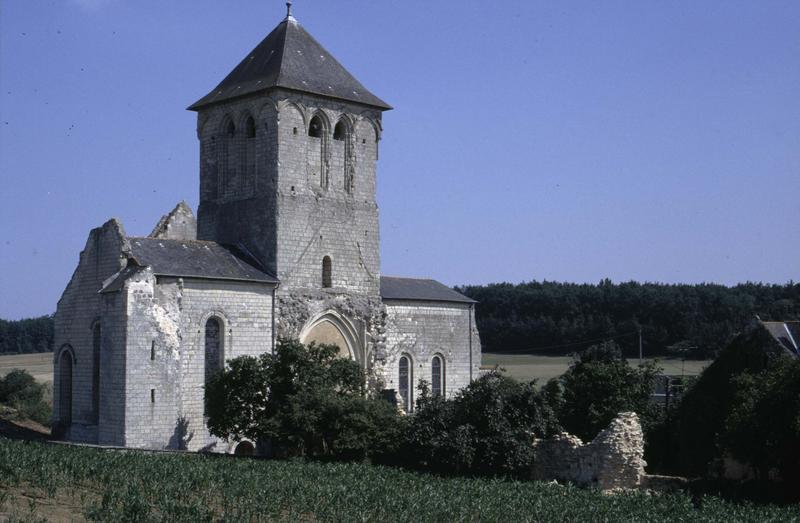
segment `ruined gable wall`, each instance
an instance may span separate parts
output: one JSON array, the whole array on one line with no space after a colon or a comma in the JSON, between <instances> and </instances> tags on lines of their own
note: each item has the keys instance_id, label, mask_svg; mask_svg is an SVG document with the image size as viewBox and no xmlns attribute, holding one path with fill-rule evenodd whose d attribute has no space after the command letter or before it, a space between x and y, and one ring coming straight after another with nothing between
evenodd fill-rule
<instances>
[{"instance_id":1,"label":"ruined gable wall","mask_svg":"<svg viewBox=\"0 0 800 523\"><path fill-rule=\"evenodd\" d=\"M445 360L445 394L449 397L468 384L472 378L477 378L481 351L480 343L474 321L474 312L468 304L399 300L386 300L385 304L387 313L386 338L387 356L380 372L386 388L398 390L398 361L402 353L410 355L414 364L413 381L416 385L422 378L430 384L432 375L431 360L436 353L441 354ZM472 356L470 360L470 337L472 342ZM414 389L414 399L420 391ZM470 333L470 318L472 329Z\"/></svg>"},{"instance_id":2,"label":"ruined gable wall","mask_svg":"<svg viewBox=\"0 0 800 523\"><path fill-rule=\"evenodd\" d=\"M551 439L534 441L535 457L533 475L535 479L568 481L584 486L592 486L605 490L624 488L635 488L640 485L644 476L644 439L638 416L632 412L619 414L592 442L585 444L578 438L565 432Z\"/></svg>"},{"instance_id":3,"label":"ruined gable wall","mask_svg":"<svg viewBox=\"0 0 800 523\"><path fill-rule=\"evenodd\" d=\"M167 214L161 217L158 223L149 236L152 238L162 239L193 240L197 239L197 223L191 209L185 201L181 201L174 209Z\"/></svg>"},{"instance_id":4,"label":"ruined gable wall","mask_svg":"<svg viewBox=\"0 0 800 523\"><path fill-rule=\"evenodd\" d=\"M126 386L126 425L125 438L127 446L145 448L165 448L227 452L229 444L208 435L203 415L205 372L205 321L213 315L220 318L224 325L224 352L226 360L243 355L256 355L272 350L272 286L243 282L166 278L157 280L148 270L129 282L126 288L129 302Z\"/></svg>"},{"instance_id":5,"label":"ruined gable wall","mask_svg":"<svg viewBox=\"0 0 800 523\"><path fill-rule=\"evenodd\" d=\"M58 391L60 384L58 360L62 346L71 345L76 358L73 367L72 400L72 427L66 435L72 441L96 442L97 432L92 398L93 382L93 325L97 321L103 322L105 307L102 296L98 293L104 281L126 265L126 253L129 249L123 228L117 220L110 220L101 227L92 230L70 281L59 300L54 320L54 419L59 419L62 413ZM110 338L102 329L101 348L101 367L106 354L117 349L116 339Z\"/></svg>"}]
</instances>

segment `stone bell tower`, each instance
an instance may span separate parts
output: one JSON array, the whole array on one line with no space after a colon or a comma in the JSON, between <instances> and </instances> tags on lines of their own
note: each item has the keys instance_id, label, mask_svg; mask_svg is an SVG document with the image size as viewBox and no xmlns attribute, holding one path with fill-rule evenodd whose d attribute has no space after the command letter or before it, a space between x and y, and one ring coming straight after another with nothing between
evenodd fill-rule
<instances>
[{"instance_id":1,"label":"stone bell tower","mask_svg":"<svg viewBox=\"0 0 800 523\"><path fill-rule=\"evenodd\" d=\"M376 198L376 167L382 112L392 108L367 90L294 19L289 3L287 15L269 35L251 51L215 89L188 108L198 113L197 131L200 142L200 203L198 211L198 238L238 246L278 278L278 334L304 336L318 316L330 313L348 324L338 329L353 331L342 335L360 339L354 342L365 358L375 317L380 315L379 225Z\"/></svg>"}]
</instances>

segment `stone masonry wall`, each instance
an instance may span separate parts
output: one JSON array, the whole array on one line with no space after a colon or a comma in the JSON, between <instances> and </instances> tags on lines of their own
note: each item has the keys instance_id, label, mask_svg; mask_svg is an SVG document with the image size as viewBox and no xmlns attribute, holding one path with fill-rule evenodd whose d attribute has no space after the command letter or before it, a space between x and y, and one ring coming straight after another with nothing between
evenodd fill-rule
<instances>
[{"instance_id":1,"label":"stone masonry wall","mask_svg":"<svg viewBox=\"0 0 800 523\"><path fill-rule=\"evenodd\" d=\"M205 352L205 323L212 315L223 322L223 351L225 360L244 355L255 355L272 350L272 286L241 282L164 278L158 280L147 270L126 282L128 310L127 378L125 412L126 423L125 446L145 448L168 448L228 452L228 443L209 436L206 428L204 414Z\"/></svg>"},{"instance_id":2,"label":"stone masonry wall","mask_svg":"<svg viewBox=\"0 0 800 523\"><path fill-rule=\"evenodd\" d=\"M109 372L114 373L109 355L115 341L110 330L104 328L104 298L98 293L104 281L125 266L126 259L123 253L129 249L124 230L118 221L110 220L101 227L92 230L80 258L79 263L58 303L54 321L55 325L54 356L54 420L59 420L63 415L59 391L61 386L59 360L62 352L70 347L75 357L72 375L72 426L64 428L64 437L77 441L93 443L97 441L97 417L93 405L93 375L94 369L93 346L93 328L98 321L101 326L101 347L100 366L109 366ZM100 419L107 419L110 425L121 421L107 414L108 402L100 402ZM100 380L101 397L113 393L113 383ZM56 433L60 428L56 422Z\"/></svg>"},{"instance_id":3,"label":"stone masonry wall","mask_svg":"<svg viewBox=\"0 0 800 523\"><path fill-rule=\"evenodd\" d=\"M565 432L551 439L535 441L535 457L533 475L534 479L568 481L584 486L593 486L603 490L639 487L644 476L644 439L638 416L632 412L625 412L618 415L591 443L585 444L578 438Z\"/></svg>"},{"instance_id":4,"label":"stone masonry wall","mask_svg":"<svg viewBox=\"0 0 800 523\"><path fill-rule=\"evenodd\" d=\"M291 292L301 289L316 289L322 286L322 260L326 255L332 259L332 287L359 295L378 296L380 283L379 231L378 210L375 195L375 182L380 112L309 96L293 96L279 101L280 119L278 130L279 168L277 194L278 254L278 277L281 282L280 292ZM346 187L345 155L347 147L333 139L333 129L342 117L347 121L352 134L348 137L353 157L348 161L353 167L352 193ZM323 139L308 136L308 124L315 114L326 122ZM321 149L324 157L317 163L308 159L317 156ZM325 173L327 184L322 184L319 169ZM326 145L321 148L318 143L321 139Z\"/></svg>"},{"instance_id":5,"label":"stone masonry wall","mask_svg":"<svg viewBox=\"0 0 800 523\"><path fill-rule=\"evenodd\" d=\"M398 390L399 369L398 364L401 354L408 354L413 362L413 384L425 379L430 385L432 377L431 361L434 355L439 354L445 359L445 395L449 397L468 384L471 379L477 378L481 359L481 346L474 320L474 311L470 305L457 303L392 300L384 302L387 313L386 338L387 356L381 368L377 371L387 389ZM415 386L414 397L419 393ZM470 356L470 340L473 349Z\"/></svg>"},{"instance_id":6,"label":"stone masonry wall","mask_svg":"<svg viewBox=\"0 0 800 523\"><path fill-rule=\"evenodd\" d=\"M321 287L322 258L327 255L332 259L333 286L363 295L378 296L380 274L378 212L375 197L375 173L380 125L380 112L368 107L307 95L276 90L267 95L259 95L203 109L198 115L198 134L201 144L201 183L198 216L198 238L226 243L243 243L281 282L280 292L287 294L299 289L315 289ZM252 186L242 180L249 168L244 136L240 133L248 116L256 121L254 147L256 183ZM308 137L308 125L315 114L325 122L323 138ZM346 143L333 139L334 127L344 118L351 133ZM233 138L226 135L232 121L237 132ZM234 186L236 190L226 190L222 186Z\"/></svg>"}]
</instances>

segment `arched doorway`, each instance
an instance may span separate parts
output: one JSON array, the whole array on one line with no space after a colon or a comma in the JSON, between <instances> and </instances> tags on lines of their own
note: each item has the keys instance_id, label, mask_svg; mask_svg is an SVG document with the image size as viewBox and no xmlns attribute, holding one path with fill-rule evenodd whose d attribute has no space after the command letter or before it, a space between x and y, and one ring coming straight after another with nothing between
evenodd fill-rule
<instances>
[{"instance_id":1,"label":"arched doorway","mask_svg":"<svg viewBox=\"0 0 800 523\"><path fill-rule=\"evenodd\" d=\"M362 344L359 340L358 332L352 323L346 318L334 311L328 311L310 320L302 330L300 336L300 341L305 344L313 342L320 344L336 345L339 349L339 356L347 358L362 362Z\"/></svg>"}]
</instances>

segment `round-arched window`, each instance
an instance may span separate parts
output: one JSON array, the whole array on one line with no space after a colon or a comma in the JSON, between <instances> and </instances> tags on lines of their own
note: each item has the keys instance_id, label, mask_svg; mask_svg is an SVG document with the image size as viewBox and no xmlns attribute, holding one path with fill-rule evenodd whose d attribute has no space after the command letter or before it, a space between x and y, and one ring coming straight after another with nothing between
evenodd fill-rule
<instances>
[{"instance_id":1,"label":"round-arched window","mask_svg":"<svg viewBox=\"0 0 800 523\"><path fill-rule=\"evenodd\" d=\"M398 385L399 393L401 398L402 406L405 412L411 412L413 409L413 395L412 391L413 371L410 358L406 355L401 355L399 362L399 376Z\"/></svg>"},{"instance_id":2,"label":"round-arched window","mask_svg":"<svg viewBox=\"0 0 800 523\"><path fill-rule=\"evenodd\" d=\"M439 355L435 355L432 359L431 366L431 373L432 394L435 396L440 396L444 394L445 388L445 370L443 358Z\"/></svg>"}]
</instances>

